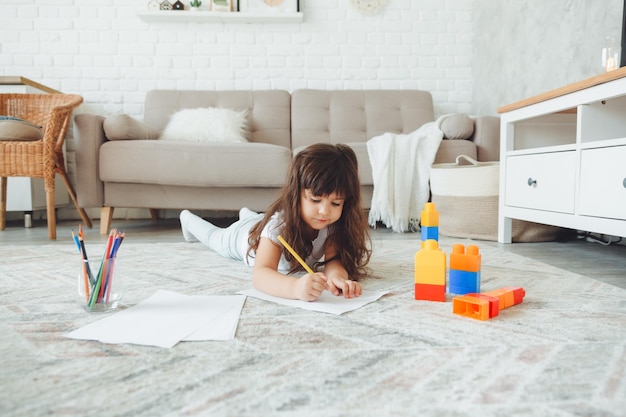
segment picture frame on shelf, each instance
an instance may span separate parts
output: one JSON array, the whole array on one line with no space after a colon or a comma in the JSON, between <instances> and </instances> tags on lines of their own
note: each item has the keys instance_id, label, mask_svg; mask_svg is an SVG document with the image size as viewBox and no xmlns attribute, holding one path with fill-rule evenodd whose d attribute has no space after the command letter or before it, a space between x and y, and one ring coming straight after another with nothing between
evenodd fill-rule
<instances>
[{"instance_id":1,"label":"picture frame on shelf","mask_svg":"<svg viewBox=\"0 0 626 417\"><path fill-rule=\"evenodd\" d=\"M239 0L239 11L242 12L267 13L295 13L299 11L299 0Z\"/></svg>"},{"instance_id":2,"label":"picture frame on shelf","mask_svg":"<svg viewBox=\"0 0 626 417\"><path fill-rule=\"evenodd\" d=\"M223 12L230 12L234 10L233 7L233 1L235 0L210 0L211 4L211 9L212 11Z\"/></svg>"}]
</instances>

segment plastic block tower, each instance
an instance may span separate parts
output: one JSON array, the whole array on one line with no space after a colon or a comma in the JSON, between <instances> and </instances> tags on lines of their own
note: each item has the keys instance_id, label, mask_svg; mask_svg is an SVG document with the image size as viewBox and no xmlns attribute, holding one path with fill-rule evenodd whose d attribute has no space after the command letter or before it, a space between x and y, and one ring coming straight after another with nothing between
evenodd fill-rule
<instances>
[{"instance_id":1,"label":"plastic block tower","mask_svg":"<svg viewBox=\"0 0 626 417\"><path fill-rule=\"evenodd\" d=\"M446 255L438 246L438 242L432 239L428 239L422 243L422 248L415 254L415 267L414 271L415 281L415 300L441 301L445 302L446 284Z\"/></svg>"},{"instance_id":2,"label":"plastic block tower","mask_svg":"<svg viewBox=\"0 0 626 417\"><path fill-rule=\"evenodd\" d=\"M480 281L481 257L478 246L468 245L466 249L463 244L454 244L450 253L449 266L449 293L456 294L480 293Z\"/></svg>"},{"instance_id":3,"label":"plastic block tower","mask_svg":"<svg viewBox=\"0 0 626 417\"><path fill-rule=\"evenodd\" d=\"M499 311L518 304L522 303L526 293L522 287L505 287L480 294L469 294L456 297L453 298L453 313L479 320L487 320L499 315Z\"/></svg>"},{"instance_id":4,"label":"plastic block tower","mask_svg":"<svg viewBox=\"0 0 626 417\"><path fill-rule=\"evenodd\" d=\"M427 202L424 206L424 209L421 213L420 225L421 229L421 240L424 241L430 239L438 241L439 229L439 214L436 209L435 204L431 202Z\"/></svg>"}]
</instances>

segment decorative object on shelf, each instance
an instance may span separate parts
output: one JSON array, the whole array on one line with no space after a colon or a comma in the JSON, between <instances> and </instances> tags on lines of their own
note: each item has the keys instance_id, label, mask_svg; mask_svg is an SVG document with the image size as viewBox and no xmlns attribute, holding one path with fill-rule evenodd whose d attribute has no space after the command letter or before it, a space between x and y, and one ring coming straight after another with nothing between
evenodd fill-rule
<instances>
[{"instance_id":1,"label":"decorative object on shelf","mask_svg":"<svg viewBox=\"0 0 626 417\"><path fill-rule=\"evenodd\" d=\"M615 37L608 37L605 39L605 43L602 49L602 69L606 72L612 71L620 67L620 45L617 41Z\"/></svg>"},{"instance_id":2,"label":"decorative object on shelf","mask_svg":"<svg viewBox=\"0 0 626 417\"><path fill-rule=\"evenodd\" d=\"M190 10L195 11L199 11L202 4L202 1L200 0L191 0L189 4Z\"/></svg>"},{"instance_id":3,"label":"decorative object on shelf","mask_svg":"<svg viewBox=\"0 0 626 417\"><path fill-rule=\"evenodd\" d=\"M172 5L172 9L175 10L180 11L185 10L185 7L183 3L179 0L178 0Z\"/></svg>"},{"instance_id":4,"label":"decorative object on shelf","mask_svg":"<svg viewBox=\"0 0 626 417\"><path fill-rule=\"evenodd\" d=\"M232 11L232 0L211 0L211 6L213 11L228 12Z\"/></svg>"},{"instance_id":5,"label":"decorative object on shelf","mask_svg":"<svg viewBox=\"0 0 626 417\"><path fill-rule=\"evenodd\" d=\"M172 4L167 0L163 0L160 5L160 10L172 10L173 8Z\"/></svg>"},{"instance_id":6,"label":"decorative object on shelf","mask_svg":"<svg viewBox=\"0 0 626 417\"><path fill-rule=\"evenodd\" d=\"M388 0L350 0L353 7L361 13L365 15L373 15L381 12L388 2Z\"/></svg>"},{"instance_id":7,"label":"decorative object on shelf","mask_svg":"<svg viewBox=\"0 0 626 417\"><path fill-rule=\"evenodd\" d=\"M160 10L160 5L159 1L155 0L150 0L147 5L148 10L151 11L156 11Z\"/></svg>"},{"instance_id":8,"label":"decorative object on shelf","mask_svg":"<svg viewBox=\"0 0 626 417\"><path fill-rule=\"evenodd\" d=\"M274 12L295 13L299 10L299 0L239 0L239 10L242 12L255 12L270 13Z\"/></svg>"}]
</instances>

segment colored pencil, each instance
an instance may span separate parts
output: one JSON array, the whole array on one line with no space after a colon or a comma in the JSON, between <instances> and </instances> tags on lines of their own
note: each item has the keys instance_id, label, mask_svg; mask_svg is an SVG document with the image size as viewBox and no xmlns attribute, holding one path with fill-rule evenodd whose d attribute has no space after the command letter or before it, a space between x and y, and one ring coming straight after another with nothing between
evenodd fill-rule
<instances>
[{"instance_id":1,"label":"colored pencil","mask_svg":"<svg viewBox=\"0 0 626 417\"><path fill-rule=\"evenodd\" d=\"M278 235L277 237L278 239L281 243L294 257L310 275L315 273L295 251L282 237L283 236Z\"/></svg>"}]
</instances>

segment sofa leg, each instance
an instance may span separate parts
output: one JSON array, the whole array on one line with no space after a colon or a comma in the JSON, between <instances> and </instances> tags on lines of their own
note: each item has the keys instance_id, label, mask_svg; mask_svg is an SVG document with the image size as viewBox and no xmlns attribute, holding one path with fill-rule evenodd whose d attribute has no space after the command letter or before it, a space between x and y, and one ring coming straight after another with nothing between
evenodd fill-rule
<instances>
[{"instance_id":1,"label":"sofa leg","mask_svg":"<svg viewBox=\"0 0 626 417\"><path fill-rule=\"evenodd\" d=\"M101 207L100 226L100 234L107 235L109 231L111 225L114 209L113 207Z\"/></svg>"},{"instance_id":2,"label":"sofa leg","mask_svg":"<svg viewBox=\"0 0 626 417\"><path fill-rule=\"evenodd\" d=\"M159 218L158 213L158 209L154 209L152 208L151 207L150 212L151 219L153 222L158 220Z\"/></svg>"}]
</instances>

